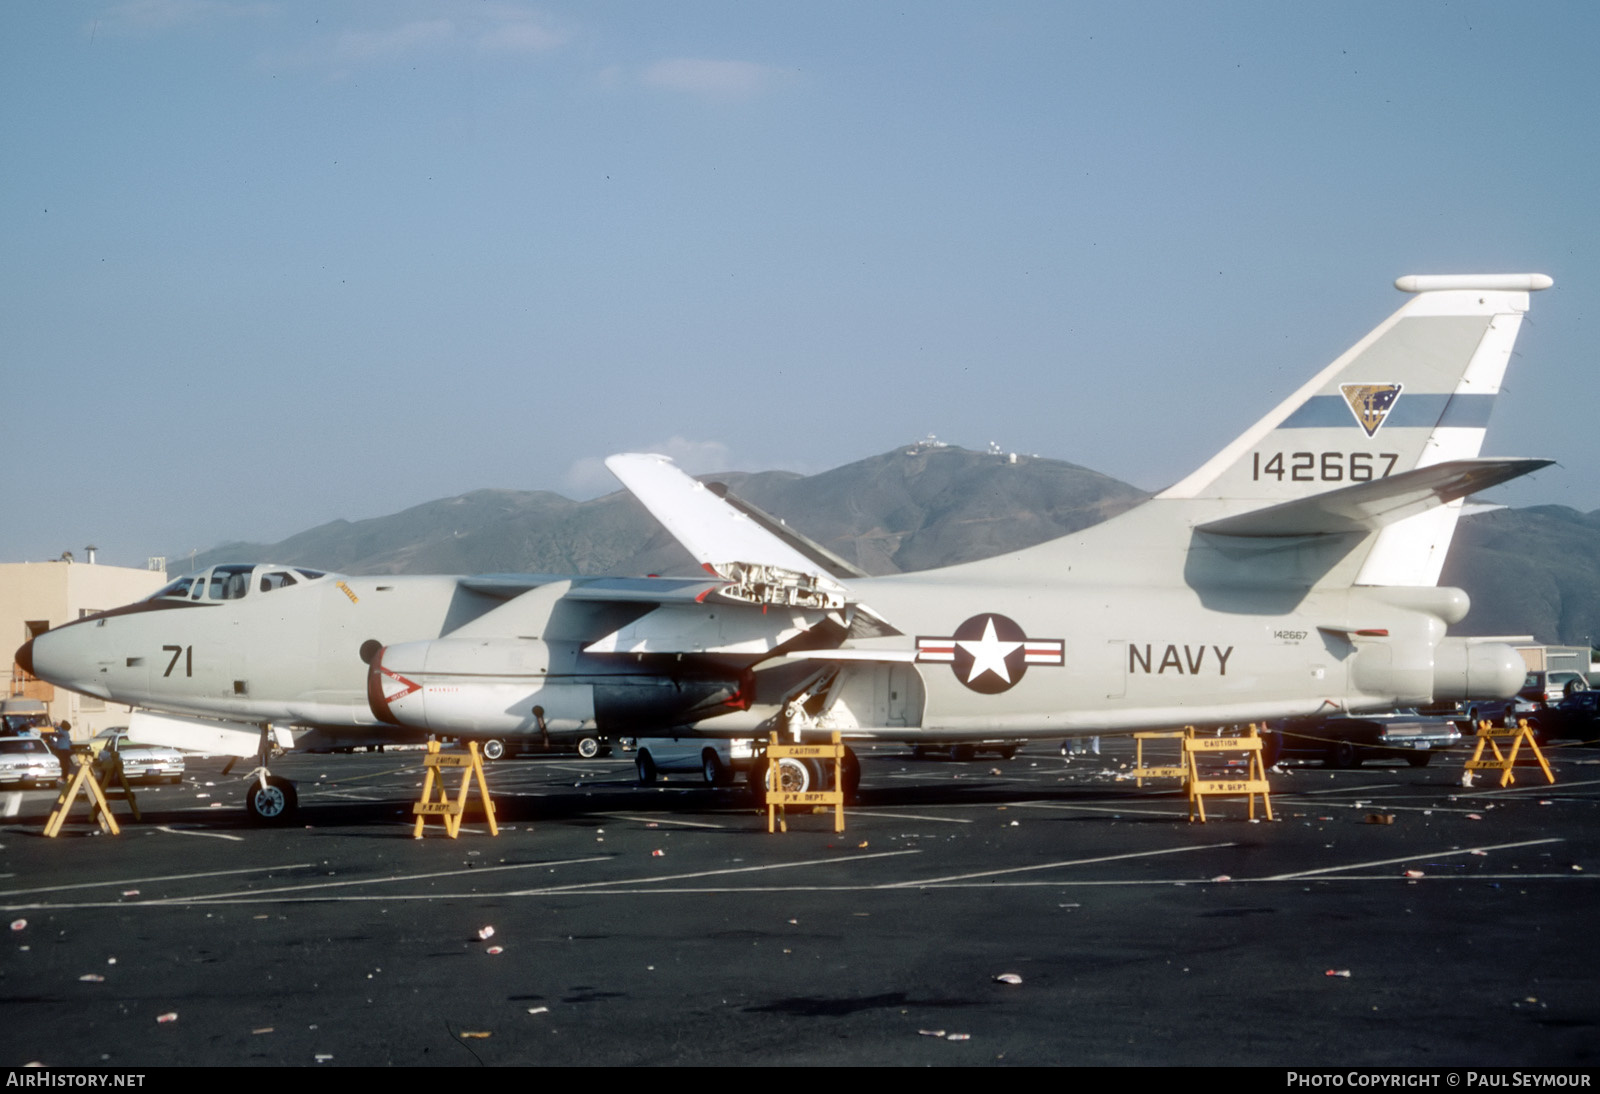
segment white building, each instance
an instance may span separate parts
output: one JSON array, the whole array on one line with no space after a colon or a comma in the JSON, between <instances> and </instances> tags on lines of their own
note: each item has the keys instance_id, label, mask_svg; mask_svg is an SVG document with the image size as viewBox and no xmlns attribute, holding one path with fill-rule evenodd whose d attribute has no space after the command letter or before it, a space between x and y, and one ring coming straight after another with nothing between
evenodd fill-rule
<instances>
[{"instance_id":1,"label":"white building","mask_svg":"<svg viewBox=\"0 0 1600 1094\"><path fill-rule=\"evenodd\" d=\"M165 569L134 569L63 560L39 563L0 563L0 656L12 654L24 643L44 631L95 612L127 604L152 594L166 582ZM49 685L24 672L13 660L7 695L46 701L53 722L70 721L75 741L84 741L104 727L127 724L130 708Z\"/></svg>"}]
</instances>

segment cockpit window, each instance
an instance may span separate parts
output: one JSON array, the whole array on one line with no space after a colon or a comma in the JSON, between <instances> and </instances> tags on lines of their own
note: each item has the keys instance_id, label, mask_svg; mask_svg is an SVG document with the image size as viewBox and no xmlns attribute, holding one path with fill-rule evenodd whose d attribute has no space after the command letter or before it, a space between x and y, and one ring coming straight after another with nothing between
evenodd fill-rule
<instances>
[{"instance_id":1,"label":"cockpit window","mask_svg":"<svg viewBox=\"0 0 1600 1094\"><path fill-rule=\"evenodd\" d=\"M208 600L229 600L243 598L249 591L249 581L254 565L221 565L213 568L210 575L209 583Z\"/></svg>"},{"instance_id":2,"label":"cockpit window","mask_svg":"<svg viewBox=\"0 0 1600 1094\"><path fill-rule=\"evenodd\" d=\"M152 595L149 599L160 599L164 598L185 599L189 596L195 577L191 574L170 583Z\"/></svg>"},{"instance_id":3,"label":"cockpit window","mask_svg":"<svg viewBox=\"0 0 1600 1094\"><path fill-rule=\"evenodd\" d=\"M285 571L272 571L262 575L259 582L260 591L264 593L297 584L296 579L289 573Z\"/></svg>"},{"instance_id":4,"label":"cockpit window","mask_svg":"<svg viewBox=\"0 0 1600 1094\"><path fill-rule=\"evenodd\" d=\"M241 599L251 592L253 574L260 591L264 593L325 577L324 572L305 568L271 564L223 564L173 581L149 596L149 600L172 599L211 600L216 601Z\"/></svg>"}]
</instances>

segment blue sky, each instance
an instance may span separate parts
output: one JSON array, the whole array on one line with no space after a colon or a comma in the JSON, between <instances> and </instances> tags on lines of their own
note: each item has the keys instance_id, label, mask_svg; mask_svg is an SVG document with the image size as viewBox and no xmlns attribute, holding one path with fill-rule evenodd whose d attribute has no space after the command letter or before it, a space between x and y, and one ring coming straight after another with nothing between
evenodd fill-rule
<instances>
[{"instance_id":1,"label":"blue sky","mask_svg":"<svg viewBox=\"0 0 1600 1094\"><path fill-rule=\"evenodd\" d=\"M1391 281L1405 272L1542 271L1557 285L1535 297L1484 451L1561 461L1497 500L1600 509L1593 359L1600 179L1600 6L1576 3L1108 4L324 3L137 0L0 5L0 396L8 421L0 560L40 560L96 542L106 562L130 563L233 539L273 540L333 518L361 519L478 487L606 492L598 461L614 450L668 449L693 470L824 469L924 436L1064 458L1153 489L1181 478L1403 302Z\"/></svg>"}]
</instances>

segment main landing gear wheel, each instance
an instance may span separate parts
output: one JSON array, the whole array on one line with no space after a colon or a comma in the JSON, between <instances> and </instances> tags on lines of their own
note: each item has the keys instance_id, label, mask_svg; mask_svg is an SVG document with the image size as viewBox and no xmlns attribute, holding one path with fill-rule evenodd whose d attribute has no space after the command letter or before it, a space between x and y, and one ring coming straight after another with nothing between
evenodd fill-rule
<instances>
[{"instance_id":1,"label":"main landing gear wheel","mask_svg":"<svg viewBox=\"0 0 1600 1094\"><path fill-rule=\"evenodd\" d=\"M263 824L282 824L288 822L297 809L297 793L294 784L285 778L269 775L264 787L259 779L253 780L246 794L246 808L253 821Z\"/></svg>"},{"instance_id":2,"label":"main landing gear wheel","mask_svg":"<svg viewBox=\"0 0 1600 1094\"><path fill-rule=\"evenodd\" d=\"M657 778L657 769L652 757L648 752L640 752L636 758L637 778L640 785L651 785L655 783Z\"/></svg>"},{"instance_id":3,"label":"main landing gear wheel","mask_svg":"<svg viewBox=\"0 0 1600 1094\"><path fill-rule=\"evenodd\" d=\"M814 781L811 770L803 761L790 757L783 757L778 764L779 770L778 781L780 790L785 792L804 793L813 787ZM768 767L766 760L762 758L759 769L762 773L761 783L764 787L769 781L767 777Z\"/></svg>"}]
</instances>

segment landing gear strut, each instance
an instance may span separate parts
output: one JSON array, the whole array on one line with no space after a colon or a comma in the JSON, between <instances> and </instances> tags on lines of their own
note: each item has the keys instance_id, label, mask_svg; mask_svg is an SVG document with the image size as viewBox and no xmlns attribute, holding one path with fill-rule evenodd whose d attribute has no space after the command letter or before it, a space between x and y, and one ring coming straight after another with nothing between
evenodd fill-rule
<instances>
[{"instance_id":1,"label":"landing gear strut","mask_svg":"<svg viewBox=\"0 0 1600 1094\"><path fill-rule=\"evenodd\" d=\"M298 799L295 784L287 779L270 773L268 766L274 747L273 727L269 722L262 725L257 768L250 774L250 783L245 796L245 807L251 819L258 824L274 825L288 823L298 810Z\"/></svg>"}]
</instances>

